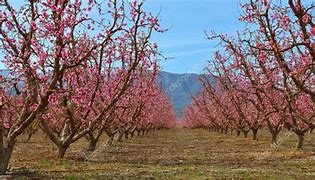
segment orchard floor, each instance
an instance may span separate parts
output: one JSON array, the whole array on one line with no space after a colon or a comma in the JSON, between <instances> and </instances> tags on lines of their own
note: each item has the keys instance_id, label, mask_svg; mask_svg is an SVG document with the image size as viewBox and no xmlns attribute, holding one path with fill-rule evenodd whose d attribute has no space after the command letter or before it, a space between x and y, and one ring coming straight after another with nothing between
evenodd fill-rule
<instances>
[{"instance_id":1,"label":"orchard floor","mask_svg":"<svg viewBox=\"0 0 315 180\"><path fill-rule=\"evenodd\" d=\"M235 135L227 135L199 129L190 130L181 128L176 128L169 130L163 130L122 142L117 142L111 147L102 146L105 140L101 141L97 150L93 153L88 153L83 149L88 145L84 139L72 146L67 153L64 160L58 160L54 157L56 148L46 139L39 135L35 135L31 140L27 142L24 137L19 140L10 164L12 171L30 177L47 178L84 179L123 179L127 178L136 179L213 179L221 178L284 179L315 179L315 132L306 136L304 151L298 151L294 150L294 146L296 138L294 134L283 132L279 138L279 145L276 149L269 146L269 134L266 132L259 132L259 141L254 141L249 138L236 137Z\"/></svg>"}]
</instances>

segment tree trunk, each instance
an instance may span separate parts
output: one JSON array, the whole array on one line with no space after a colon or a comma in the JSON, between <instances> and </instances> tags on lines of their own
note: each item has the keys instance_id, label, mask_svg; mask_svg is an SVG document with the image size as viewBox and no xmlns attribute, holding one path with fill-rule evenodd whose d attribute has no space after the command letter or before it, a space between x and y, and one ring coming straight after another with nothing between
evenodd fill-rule
<instances>
[{"instance_id":1,"label":"tree trunk","mask_svg":"<svg viewBox=\"0 0 315 180\"><path fill-rule=\"evenodd\" d=\"M274 145L278 144L277 143L277 132L271 132L272 138L271 139L271 143Z\"/></svg>"},{"instance_id":2,"label":"tree trunk","mask_svg":"<svg viewBox=\"0 0 315 180\"><path fill-rule=\"evenodd\" d=\"M88 151L94 151L96 148L97 142L98 141L94 139L93 141L93 139L89 139L88 143L89 141L89 146L87 150Z\"/></svg>"},{"instance_id":3,"label":"tree trunk","mask_svg":"<svg viewBox=\"0 0 315 180\"><path fill-rule=\"evenodd\" d=\"M237 136L240 136L240 132L241 131L237 130Z\"/></svg>"},{"instance_id":4,"label":"tree trunk","mask_svg":"<svg viewBox=\"0 0 315 180\"><path fill-rule=\"evenodd\" d=\"M107 146L112 146L114 140L114 136L109 136L109 138L106 143Z\"/></svg>"},{"instance_id":5,"label":"tree trunk","mask_svg":"<svg viewBox=\"0 0 315 180\"><path fill-rule=\"evenodd\" d=\"M253 140L258 140L257 137L258 129L252 129L253 135Z\"/></svg>"},{"instance_id":6,"label":"tree trunk","mask_svg":"<svg viewBox=\"0 0 315 180\"><path fill-rule=\"evenodd\" d=\"M3 148L1 151L3 152L0 152L1 153L0 156L0 175L4 175L6 173L9 163L9 161L13 151L13 149L8 147L9 148Z\"/></svg>"},{"instance_id":7,"label":"tree trunk","mask_svg":"<svg viewBox=\"0 0 315 180\"><path fill-rule=\"evenodd\" d=\"M133 138L134 136L135 131L133 131L130 133L130 137Z\"/></svg>"},{"instance_id":8,"label":"tree trunk","mask_svg":"<svg viewBox=\"0 0 315 180\"><path fill-rule=\"evenodd\" d=\"M231 136L233 133L233 129L231 129L230 132Z\"/></svg>"},{"instance_id":9,"label":"tree trunk","mask_svg":"<svg viewBox=\"0 0 315 180\"><path fill-rule=\"evenodd\" d=\"M61 159L64 158L67 148L68 150L69 145L62 145L58 146L57 158Z\"/></svg>"},{"instance_id":10,"label":"tree trunk","mask_svg":"<svg viewBox=\"0 0 315 180\"><path fill-rule=\"evenodd\" d=\"M298 135L298 141L296 145L296 147L298 150L302 149L304 141L304 136L306 135L302 134L298 134L297 137Z\"/></svg>"},{"instance_id":11,"label":"tree trunk","mask_svg":"<svg viewBox=\"0 0 315 180\"><path fill-rule=\"evenodd\" d=\"M4 133L3 133L0 128L0 175L4 175L7 171L9 163L13 150L14 146L16 141L14 140L10 141L9 139L6 144L4 138Z\"/></svg>"},{"instance_id":12,"label":"tree trunk","mask_svg":"<svg viewBox=\"0 0 315 180\"><path fill-rule=\"evenodd\" d=\"M119 133L117 140L118 142L122 142L123 133Z\"/></svg>"},{"instance_id":13,"label":"tree trunk","mask_svg":"<svg viewBox=\"0 0 315 180\"><path fill-rule=\"evenodd\" d=\"M141 131L139 130L137 130L137 136L140 136Z\"/></svg>"},{"instance_id":14,"label":"tree trunk","mask_svg":"<svg viewBox=\"0 0 315 180\"><path fill-rule=\"evenodd\" d=\"M142 130L142 135L145 135L145 129Z\"/></svg>"},{"instance_id":15,"label":"tree trunk","mask_svg":"<svg viewBox=\"0 0 315 180\"><path fill-rule=\"evenodd\" d=\"M31 138L33 134L32 133L28 133L27 141L28 139L28 142Z\"/></svg>"},{"instance_id":16,"label":"tree trunk","mask_svg":"<svg viewBox=\"0 0 315 180\"><path fill-rule=\"evenodd\" d=\"M250 131L243 131L244 138L247 138L248 136L248 132Z\"/></svg>"},{"instance_id":17,"label":"tree trunk","mask_svg":"<svg viewBox=\"0 0 315 180\"><path fill-rule=\"evenodd\" d=\"M12 152L12 150L8 149L3 149L1 154L0 157L0 175L4 175L6 173L8 166L9 162Z\"/></svg>"},{"instance_id":18,"label":"tree trunk","mask_svg":"<svg viewBox=\"0 0 315 180\"><path fill-rule=\"evenodd\" d=\"M125 139L128 140L129 138L129 132L127 131L123 134L125 135Z\"/></svg>"}]
</instances>

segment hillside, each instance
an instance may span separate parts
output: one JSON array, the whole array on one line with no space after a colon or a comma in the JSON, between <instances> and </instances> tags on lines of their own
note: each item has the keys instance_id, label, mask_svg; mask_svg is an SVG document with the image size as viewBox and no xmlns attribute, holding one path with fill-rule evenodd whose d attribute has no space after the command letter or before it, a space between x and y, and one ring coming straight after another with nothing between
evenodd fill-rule
<instances>
[{"instance_id":1,"label":"hillside","mask_svg":"<svg viewBox=\"0 0 315 180\"><path fill-rule=\"evenodd\" d=\"M157 81L167 93L169 96L174 106L174 109L177 115L177 118L181 116L185 108L191 101L192 100L191 96L194 95L198 94L201 90L202 89L201 84L199 80L200 75L198 74L191 73L177 74L163 71L162 70L157 78Z\"/></svg>"}]
</instances>

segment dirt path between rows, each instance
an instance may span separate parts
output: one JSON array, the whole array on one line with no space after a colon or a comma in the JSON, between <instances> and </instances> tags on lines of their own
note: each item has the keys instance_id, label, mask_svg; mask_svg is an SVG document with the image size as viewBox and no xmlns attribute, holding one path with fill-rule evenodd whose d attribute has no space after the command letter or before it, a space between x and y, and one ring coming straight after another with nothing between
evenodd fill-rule
<instances>
[{"instance_id":1,"label":"dirt path between rows","mask_svg":"<svg viewBox=\"0 0 315 180\"><path fill-rule=\"evenodd\" d=\"M28 142L23 139L19 141L18 146L12 158L11 165L13 169L25 169L39 177L76 179L85 178L130 178L136 177L140 178L173 179L200 179L230 177L255 178L257 177L274 178L284 178L282 177L295 178L300 177L312 179L315 175L315 143L310 140L315 138L315 134L309 135L306 139L304 151L296 151L292 148L295 142L295 136L291 136L283 141L280 147L271 151L269 144L269 134L265 132L259 135L260 140L256 142L248 138L243 138L229 135L214 133L199 129L191 130L179 128L168 130L163 130L142 136L120 142L116 142L113 147L104 147L105 139L101 141L97 150L93 153L88 153L83 149L88 146L85 140L80 141L71 147L64 160L58 160L54 158L56 148L46 139L42 135L38 135Z\"/></svg>"}]
</instances>

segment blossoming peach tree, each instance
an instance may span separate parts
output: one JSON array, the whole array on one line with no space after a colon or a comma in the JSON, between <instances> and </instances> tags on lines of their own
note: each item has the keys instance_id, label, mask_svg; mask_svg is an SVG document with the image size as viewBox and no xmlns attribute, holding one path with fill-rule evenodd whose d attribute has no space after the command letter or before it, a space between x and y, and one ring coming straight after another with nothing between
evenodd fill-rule
<instances>
[{"instance_id":1,"label":"blossoming peach tree","mask_svg":"<svg viewBox=\"0 0 315 180\"><path fill-rule=\"evenodd\" d=\"M315 8L313 4L306 6L298 0L289 0L282 4L278 4L274 1L252 0L242 5L244 13L239 20L247 22L247 27L242 31L238 32L236 36L232 37L222 34L213 33L206 36L212 40L217 38L224 48L224 52L217 52L207 68L209 76L216 77L217 85L212 85L206 77L202 79L205 95L200 95L187 110L183 124L188 127L200 126L200 121L205 126L205 117L209 116L207 112L216 112L210 116L216 116L220 118L207 118L213 122L209 125L221 128L231 127L246 134L248 129L252 130L255 138L258 129L266 126L270 131L272 144L277 144L277 135L283 128L287 128L298 136L297 149L302 148L305 134L312 131L315 125L314 102L314 69L315 55L314 32L315 27L311 10ZM197 122L189 118L199 113L205 113ZM223 117L229 126L220 123ZM218 111L209 111L210 107Z\"/></svg>"},{"instance_id":2,"label":"blossoming peach tree","mask_svg":"<svg viewBox=\"0 0 315 180\"><path fill-rule=\"evenodd\" d=\"M39 120L41 129L58 148L58 157L62 158L70 144L94 131L106 119L111 115L116 104L132 85L141 68L147 72L156 64L157 46L151 43L150 38L153 32L162 32L158 24L158 19L142 9L143 2L109 0L100 2L92 0L87 1L75 0L27 0L19 4L4 0L0 0L0 39L1 63L7 70L1 73L0 82L0 174L4 174L7 170L8 164L16 143L17 139L30 124Z\"/></svg>"}]
</instances>

